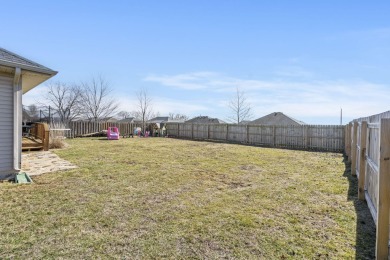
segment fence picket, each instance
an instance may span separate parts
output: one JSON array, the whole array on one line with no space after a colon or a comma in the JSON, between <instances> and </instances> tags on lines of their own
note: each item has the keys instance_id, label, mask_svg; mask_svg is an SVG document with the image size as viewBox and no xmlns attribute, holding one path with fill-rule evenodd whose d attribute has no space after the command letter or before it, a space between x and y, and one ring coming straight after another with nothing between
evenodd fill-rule
<instances>
[{"instance_id":1,"label":"fence picket","mask_svg":"<svg viewBox=\"0 0 390 260\"><path fill-rule=\"evenodd\" d=\"M254 145L262 145L276 147L283 147L295 149L310 149L319 150L340 152L344 150L344 135L345 131L344 126L335 125L331 126L312 125L294 126L278 126L258 125L216 124L188 124L166 123L167 134L173 136L180 138L220 140L221 141L245 143L250 143Z\"/></svg>"}]
</instances>

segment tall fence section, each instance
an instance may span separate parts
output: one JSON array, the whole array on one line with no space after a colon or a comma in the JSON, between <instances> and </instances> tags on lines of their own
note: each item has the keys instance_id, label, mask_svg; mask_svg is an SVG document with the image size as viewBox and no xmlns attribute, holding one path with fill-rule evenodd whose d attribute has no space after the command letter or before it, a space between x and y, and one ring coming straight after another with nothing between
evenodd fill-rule
<instances>
[{"instance_id":1,"label":"tall fence section","mask_svg":"<svg viewBox=\"0 0 390 260\"><path fill-rule=\"evenodd\" d=\"M374 116L357 119L347 125L345 132L346 143L345 152L351 164L351 173L357 176L358 180L358 197L362 200L366 200L372 216L376 224L376 259L388 259L389 255L389 235L390 229L389 225L390 197L390 112L385 112Z\"/></svg>"},{"instance_id":2,"label":"tall fence section","mask_svg":"<svg viewBox=\"0 0 390 260\"><path fill-rule=\"evenodd\" d=\"M166 130L168 135L183 138L203 140L210 140L232 142L263 146L297 149L318 150L340 152L344 150L344 127L336 125L312 125L290 126L248 125L224 124L200 124L166 123Z\"/></svg>"}]
</instances>

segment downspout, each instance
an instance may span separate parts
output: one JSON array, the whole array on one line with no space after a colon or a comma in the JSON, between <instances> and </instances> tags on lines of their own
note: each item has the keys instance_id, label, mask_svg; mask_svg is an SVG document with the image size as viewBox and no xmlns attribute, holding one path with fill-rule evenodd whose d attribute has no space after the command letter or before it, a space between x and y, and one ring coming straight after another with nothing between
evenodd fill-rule
<instances>
[{"instance_id":1,"label":"downspout","mask_svg":"<svg viewBox=\"0 0 390 260\"><path fill-rule=\"evenodd\" d=\"M21 168L21 148L22 126L22 99L21 68L15 68L15 71L13 83L14 99L13 97L14 113L14 134L13 139L14 143L13 147L14 147L13 155L14 163L14 169L17 173Z\"/></svg>"}]
</instances>

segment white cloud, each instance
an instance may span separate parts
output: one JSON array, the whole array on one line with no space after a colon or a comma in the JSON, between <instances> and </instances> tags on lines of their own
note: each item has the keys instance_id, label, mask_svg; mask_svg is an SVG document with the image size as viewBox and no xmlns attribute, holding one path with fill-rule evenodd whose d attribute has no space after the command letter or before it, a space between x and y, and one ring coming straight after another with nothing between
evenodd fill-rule
<instances>
[{"instance_id":1,"label":"white cloud","mask_svg":"<svg viewBox=\"0 0 390 260\"><path fill-rule=\"evenodd\" d=\"M295 66L287 66L279 68L275 73L276 75L284 77L304 78L309 78L314 76L315 75L311 72L299 66L293 65Z\"/></svg>"},{"instance_id":2,"label":"white cloud","mask_svg":"<svg viewBox=\"0 0 390 260\"><path fill-rule=\"evenodd\" d=\"M172 76L161 76L151 75L143 79L146 81L157 82L163 85L168 86L175 87L183 89L192 90L197 90L207 88L206 84L210 79L218 75L213 73L207 72L194 72L196 73L180 74Z\"/></svg>"},{"instance_id":3,"label":"white cloud","mask_svg":"<svg viewBox=\"0 0 390 260\"><path fill-rule=\"evenodd\" d=\"M357 118L383 112L390 109L388 101L390 97L389 86L385 84L379 84L361 80L304 80L300 78L281 78L277 80L251 80L227 76L221 73L209 72L196 72L192 73L173 75L157 75L146 77L145 81L153 82L159 87L159 91L150 91L154 110L162 115L166 115L170 112L184 114L191 116L206 115L226 119L229 115L228 101L234 94L236 86L245 91L249 102L253 105L254 119L273 112L282 112L303 121L316 122L327 124L330 117L332 123L337 123L341 107L344 115L345 122ZM137 109L137 102L135 94L131 95L130 90L120 91L113 91L114 98L120 103L120 110L132 111ZM23 101L24 105L35 104L39 101L43 103L46 90L45 86L40 86L23 95ZM173 90L161 91L161 85ZM176 94L175 89L186 90Z\"/></svg>"},{"instance_id":4,"label":"white cloud","mask_svg":"<svg viewBox=\"0 0 390 260\"><path fill-rule=\"evenodd\" d=\"M152 102L151 101L154 112L159 112L161 116L166 116L170 113L176 113L185 114L189 116L193 116L201 114L207 114L210 110L210 105L205 105L202 101L197 102L193 101L191 102L174 99L167 97L156 96L151 94ZM138 109L137 105L138 101L135 96L126 96L123 95L119 96L115 96L115 98L120 104L119 110L130 111L135 111Z\"/></svg>"},{"instance_id":5,"label":"white cloud","mask_svg":"<svg viewBox=\"0 0 390 260\"><path fill-rule=\"evenodd\" d=\"M223 104L227 104L227 99L233 95L236 87L246 91L249 100L252 104L257 117L273 112L278 111L283 112L297 118L335 117L339 116L340 108L343 108L344 116L350 120L359 117L382 112L388 110L388 100L390 96L388 93L388 86L360 80L342 80L332 81L306 80L295 78L291 78L279 80L249 80L231 77L226 76L218 73L209 72L207 73L193 73L168 76L153 77L153 81L160 84L174 88L185 89L189 91L195 91L201 89L208 92L208 96L214 98L213 107L218 115L228 115L228 107L223 108ZM187 87L197 85L201 82L201 87ZM150 76L145 80L151 80ZM201 101L199 105L205 105ZM183 106L184 111L187 106Z\"/></svg>"}]
</instances>

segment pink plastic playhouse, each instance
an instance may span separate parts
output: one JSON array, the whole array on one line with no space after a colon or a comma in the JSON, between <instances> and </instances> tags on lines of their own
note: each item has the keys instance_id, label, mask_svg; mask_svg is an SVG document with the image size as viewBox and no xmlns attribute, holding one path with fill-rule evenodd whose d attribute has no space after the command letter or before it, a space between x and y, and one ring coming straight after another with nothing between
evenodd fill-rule
<instances>
[{"instance_id":1,"label":"pink plastic playhouse","mask_svg":"<svg viewBox=\"0 0 390 260\"><path fill-rule=\"evenodd\" d=\"M107 132L107 139L110 140L119 140L119 131L117 127L108 127Z\"/></svg>"}]
</instances>

